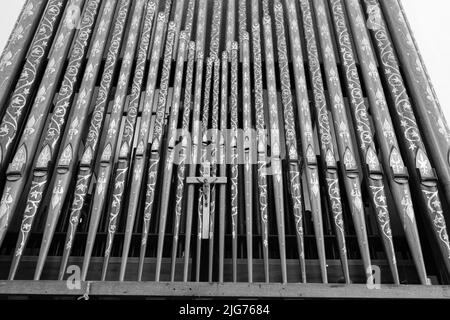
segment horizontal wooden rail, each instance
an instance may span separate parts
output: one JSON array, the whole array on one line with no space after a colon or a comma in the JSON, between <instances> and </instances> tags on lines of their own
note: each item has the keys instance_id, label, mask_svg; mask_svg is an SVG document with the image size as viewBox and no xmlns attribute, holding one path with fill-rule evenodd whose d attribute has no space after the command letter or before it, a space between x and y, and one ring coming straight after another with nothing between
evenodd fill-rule
<instances>
[{"instance_id":1,"label":"horizontal wooden rail","mask_svg":"<svg viewBox=\"0 0 450 320\"><path fill-rule=\"evenodd\" d=\"M382 285L380 289L370 289L365 285L334 285L312 284L247 284L243 283L231 284L185 283L121 282L82 282L79 289L70 289L66 281L2 281L0 285L0 295L18 296L54 296L79 297L84 295L89 285L89 297L113 297L117 296L136 297L171 297L175 296L189 298L233 298L237 297L244 298L270 298L285 299L289 298L302 299L396 299L450 299L450 286L402 286Z\"/></svg>"}]
</instances>

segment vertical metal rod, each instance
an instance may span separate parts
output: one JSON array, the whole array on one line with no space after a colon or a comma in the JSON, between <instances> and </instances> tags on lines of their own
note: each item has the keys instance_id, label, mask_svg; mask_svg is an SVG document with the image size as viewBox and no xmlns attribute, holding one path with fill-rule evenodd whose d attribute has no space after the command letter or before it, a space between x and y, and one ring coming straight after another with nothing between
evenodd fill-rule
<instances>
[{"instance_id":1,"label":"vertical metal rod","mask_svg":"<svg viewBox=\"0 0 450 320\"><path fill-rule=\"evenodd\" d=\"M233 42L231 48L231 70L230 74L231 82L230 94L231 128L231 140L230 144L231 152L231 192L230 196L231 200L231 222L232 244L232 276L233 282L237 282L237 255L238 217L240 213L239 202L239 189L238 180L239 176L238 155L238 147L237 143L238 139L238 128L239 124L238 115L238 46L237 42Z\"/></svg>"},{"instance_id":2,"label":"vertical metal rod","mask_svg":"<svg viewBox=\"0 0 450 320\"><path fill-rule=\"evenodd\" d=\"M179 40L180 36L180 32L182 25L182 21L184 13L185 1L186 0L178 0L175 5L173 22L174 20L175 24L175 31L174 38ZM173 57L174 61L177 57L178 53L178 45L179 45L178 41L175 41L173 52Z\"/></svg>"},{"instance_id":3,"label":"vertical metal rod","mask_svg":"<svg viewBox=\"0 0 450 320\"><path fill-rule=\"evenodd\" d=\"M76 234L80 216L93 174L94 163L100 140L100 134L103 128L106 112L113 83L112 82L118 61L130 4L130 1L122 0L118 6L118 15L113 29L111 45L108 51L107 58L100 85L99 93L97 97L89 125L88 133L81 160L77 170L78 174L76 182L74 200L70 210L71 220L69 231L67 235L67 241L72 244ZM89 229L81 275L82 280L86 280L90 258L93 249L100 215L90 215ZM97 193L108 187L105 183L105 176L98 176L97 181ZM67 248L70 254L69 245Z\"/></svg>"},{"instance_id":4,"label":"vertical metal rod","mask_svg":"<svg viewBox=\"0 0 450 320\"><path fill-rule=\"evenodd\" d=\"M386 190L380 163L377 157L374 136L375 135L370 122L368 112L368 107L364 99L361 83L357 68L348 27L342 5L341 0L331 0L332 14L335 26L340 57L345 71L345 75L344 79L349 98L350 110L352 114L354 126L357 128L356 138L360 149L360 158L364 167L363 171L366 179L371 203L374 210L377 225L393 278L395 285L400 283L394 246L390 220L390 214L387 202L387 197Z\"/></svg>"},{"instance_id":5,"label":"vertical metal rod","mask_svg":"<svg viewBox=\"0 0 450 320\"><path fill-rule=\"evenodd\" d=\"M219 120L220 88L220 80L221 60L217 57L214 64L213 96L212 113L211 150L211 178L217 177L218 166L219 142ZM213 275L214 249L215 223L216 200L217 190L216 186L214 183L211 188L210 218L209 233L209 256L208 279L209 283L213 281Z\"/></svg>"},{"instance_id":6,"label":"vertical metal rod","mask_svg":"<svg viewBox=\"0 0 450 320\"><path fill-rule=\"evenodd\" d=\"M250 44L248 31L241 35L242 62L243 94L242 106L244 138L243 136L244 162L244 187L246 232L247 254L248 278L249 283L253 283L253 165L254 161L253 156L253 148L254 143L251 106L251 86L250 63Z\"/></svg>"},{"instance_id":7,"label":"vertical metal rod","mask_svg":"<svg viewBox=\"0 0 450 320\"><path fill-rule=\"evenodd\" d=\"M388 86L390 99L394 102L391 106L391 114L400 132L399 139L404 147L403 152L409 165L412 182L420 192L419 200L423 209L420 211L427 222L430 233L434 235L434 241L440 250L440 256L450 276L450 246L446 222L442 209L441 196L438 189L438 178L430 162L423 139L412 108L412 104L401 73L399 63L382 14L380 5L377 0L364 0L372 28L370 29L376 44L375 48L381 61L382 76Z\"/></svg>"},{"instance_id":8,"label":"vertical metal rod","mask_svg":"<svg viewBox=\"0 0 450 320\"><path fill-rule=\"evenodd\" d=\"M157 19L155 37L152 50L145 97L144 108L141 118L141 123L139 133L137 137L138 144L136 152L133 159L133 171L131 181L131 188L129 194L129 201L127 210L127 214L125 234L119 278L120 281L124 281L125 277L130 246L136 217L138 209L138 205L143 182L143 176L145 161L147 153L147 147L149 139L151 118L156 95L155 91L160 59L160 54L163 49L163 31L166 25L166 21L164 13L159 13Z\"/></svg>"},{"instance_id":9,"label":"vertical metal rod","mask_svg":"<svg viewBox=\"0 0 450 320\"><path fill-rule=\"evenodd\" d=\"M130 28L125 47L124 59L122 63L111 115L103 150L100 156L100 167L97 176L97 183L94 191L90 216L90 220L82 270L82 279L87 274L101 216L104 211L104 206L110 184L110 178L117 144L117 140L121 125L122 116L133 62L136 49L137 40L141 23L142 14L144 10L144 2L138 1L135 8ZM104 120L107 110L107 99L102 105L97 104L92 118L85 150L86 158L82 157L81 166L79 172L79 177L80 184L76 185L75 198L72 204L71 214L82 208L85 200L86 192L90 183L93 169L82 166L91 163L90 167L94 167L93 163L99 150L100 134L104 127ZM128 4L123 3L123 9L119 13L117 20L123 22L122 26L118 27L113 34L113 41L119 41L118 51L120 52L126 26L127 17L130 7L131 2ZM113 65L107 62L106 67L111 68L109 75L113 79L118 62L117 60ZM86 186L86 191L82 191L78 186ZM101 90L107 87L102 84ZM111 90L112 82L109 85Z\"/></svg>"},{"instance_id":10,"label":"vertical metal rod","mask_svg":"<svg viewBox=\"0 0 450 320\"><path fill-rule=\"evenodd\" d=\"M228 51L223 51L221 63L222 65L221 88L221 101L220 130L218 138L219 140L219 173L221 177L227 177L227 160L229 156L227 152L229 144L226 144L228 128L228 83L229 79L228 64ZM225 246L225 235L227 200L227 185L220 185L219 208L219 282L224 283L224 268Z\"/></svg>"},{"instance_id":11,"label":"vertical metal rod","mask_svg":"<svg viewBox=\"0 0 450 320\"><path fill-rule=\"evenodd\" d=\"M17 151L7 150L13 157L7 168L0 218L0 247L3 241L9 226L18 208L21 197L29 190L25 190L37 147L45 125L52 102L64 70L64 61L68 52L75 33L70 20L71 12L69 8L65 10L63 5L54 3L52 7L48 9L41 25L41 38L35 37L33 50L46 50L47 43L44 41L52 42L54 37L56 50L49 56L49 62L41 80L38 70L43 67L42 57L36 57L36 55L29 55L20 81L24 87L24 91L15 90L13 99L6 110L7 113L3 119L3 129L8 130L8 126L12 125L10 135L3 136L0 132L0 150L2 139L8 138L8 148L13 148L17 139ZM16 114L10 114L14 109L14 102L23 100L24 105L16 109ZM25 113L30 113L22 135L19 122L25 122ZM69 5L83 7L83 1L71 1ZM38 90L35 98L30 95L35 86ZM31 72L36 72L25 83L21 80L29 76ZM60 31L56 32L59 20L63 20ZM29 110L24 110L27 103L30 103Z\"/></svg>"},{"instance_id":12,"label":"vertical metal rod","mask_svg":"<svg viewBox=\"0 0 450 320\"><path fill-rule=\"evenodd\" d=\"M441 109L416 42L406 19L403 9L398 0L388 0L380 2L388 25L391 30L391 34L392 40L395 45L399 61L401 63L405 81L410 89L410 93L413 103L412 107L423 132L423 138L425 142L430 156L439 178L440 183L445 192L445 198L448 204L450 204L450 129Z\"/></svg>"},{"instance_id":13,"label":"vertical metal rod","mask_svg":"<svg viewBox=\"0 0 450 320\"><path fill-rule=\"evenodd\" d=\"M64 10L67 4L67 0L62 1L54 0L50 0L47 6L38 27L38 31L34 37L26 57L26 60L17 82L5 107L4 114L0 123L0 177L3 177L13 155L14 150L19 139L20 139L27 116L34 101L36 91L40 83L42 70L45 66L46 59L52 45L53 41L58 33L58 27L63 16ZM10 215L1 215L0 230L2 233L7 219ZM45 94L44 89L40 88L36 96L38 99ZM56 69L62 68L55 65Z\"/></svg>"},{"instance_id":14,"label":"vertical metal rod","mask_svg":"<svg viewBox=\"0 0 450 320\"><path fill-rule=\"evenodd\" d=\"M201 135L200 137L201 124L200 120L203 85L204 59L205 46L206 20L207 0L200 0L197 22L196 47L196 59L196 72L194 101L192 131L192 151L190 158L189 176L195 176L197 169L197 164L200 153L200 147ZM183 275L183 281L187 283L188 279L191 237L192 235L192 222L194 206L195 185L189 185L188 188L186 215L186 228L185 257Z\"/></svg>"},{"instance_id":15,"label":"vertical metal rod","mask_svg":"<svg viewBox=\"0 0 450 320\"><path fill-rule=\"evenodd\" d=\"M341 87L336 59L331 38L329 22L325 7L325 2L322 0L313 1L313 6L316 19L320 29L318 35L325 72L328 76L326 77L329 99L331 106L332 119L334 122L335 133L340 160L341 170L343 177L347 199L356 233L357 239L366 277L368 279L373 276L372 271L372 267L365 218L364 205L362 199L361 182L361 178L356 160L356 153L352 139L350 135L350 128Z\"/></svg>"},{"instance_id":16,"label":"vertical metal rod","mask_svg":"<svg viewBox=\"0 0 450 320\"><path fill-rule=\"evenodd\" d=\"M296 102L298 110L298 121L300 125L300 131L302 152L305 162L305 173L308 187L316 241L317 250L319 258L322 280L323 284L328 282L324 238L320 191L319 182L318 163L316 155L317 146L314 140L312 123L310 109L304 66L304 61L302 51L303 50L300 39L300 33L297 18L297 10L294 0L285 0L290 31L289 31L291 50L291 56L293 63L295 80Z\"/></svg>"},{"instance_id":17,"label":"vertical metal rod","mask_svg":"<svg viewBox=\"0 0 450 320\"><path fill-rule=\"evenodd\" d=\"M321 150L321 161L322 165L325 169L325 178L327 189L326 195L333 220L341 263L344 276L346 283L350 282L345 235L345 228L343 218L342 202L339 177L336 157L338 157L337 151L333 141L335 135L331 128L331 121L327 105L327 100L325 96L324 84L318 50L318 45L311 12L308 1L304 1L301 5L304 31L305 35L308 55L308 63L311 82L313 87L315 114L316 121L318 128L319 143Z\"/></svg>"},{"instance_id":18,"label":"vertical metal rod","mask_svg":"<svg viewBox=\"0 0 450 320\"><path fill-rule=\"evenodd\" d=\"M375 127L378 137L386 176L389 183L399 217L402 223L418 274L421 283L427 285L428 281L417 226L409 183L409 177L407 169L401 156L397 138L395 134L391 117L389 113L383 87L378 71L374 53L370 44L371 43L365 23L360 22L365 21L359 1L355 0L345 0L346 7L351 27L355 41L356 50L360 59L363 78L366 84L369 101L371 105L370 109L375 119Z\"/></svg>"},{"instance_id":19,"label":"vertical metal rod","mask_svg":"<svg viewBox=\"0 0 450 320\"><path fill-rule=\"evenodd\" d=\"M169 121L167 142L168 140L166 159L164 166L162 185L161 189L162 195L160 209L159 231L158 240L157 263L155 281L159 281L161 269L162 250L164 245L166 225L170 198L170 194L173 172L175 149L175 139L177 139L177 131L179 114L181 99L181 93L184 68L184 58L186 54L187 40L185 33L183 31L180 35L180 39L179 52L177 56L175 74L175 79L171 111ZM177 238L179 231L179 227L181 219L181 212L175 216L176 221L174 229ZM159 154L153 154L154 148L152 151L151 159L156 156L161 157L161 149L159 150ZM161 135L155 139L161 139L163 130L161 130ZM144 257L142 256L139 258L143 261Z\"/></svg>"},{"instance_id":20,"label":"vertical metal rod","mask_svg":"<svg viewBox=\"0 0 450 320\"><path fill-rule=\"evenodd\" d=\"M48 1L36 0L27 0L24 4L20 15L16 23L0 58L0 117L3 117L5 109L7 106L7 101L11 93L14 83L17 79L16 75L18 74L24 58L26 55L28 49L37 29L37 27L42 17L43 12L47 5Z\"/></svg>"},{"instance_id":21,"label":"vertical metal rod","mask_svg":"<svg viewBox=\"0 0 450 320\"><path fill-rule=\"evenodd\" d=\"M103 54L106 48L106 40L109 34L117 2L116 0L110 0L105 4L102 17L94 42L81 86L76 104L72 107L71 112L66 130L65 138L61 144L60 153L56 161L56 174L53 187L50 192L51 200L48 210L44 233L34 278L36 280L40 279L57 224L66 199L78 160L78 153L82 137L87 126L87 118L89 109L93 98L96 81L100 68L100 62L103 58Z\"/></svg>"},{"instance_id":22,"label":"vertical metal rod","mask_svg":"<svg viewBox=\"0 0 450 320\"><path fill-rule=\"evenodd\" d=\"M155 200L156 186L159 175L163 135L165 128L165 119L168 97L168 90L170 77L172 66L172 60L173 46L175 42L175 23L170 21L168 29L166 44L164 55L163 66L157 109L149 159L147 182L144 212L143 227L141 242L140 255L138 271L138 280L140 281L142 277L145 256L147 247L150 225L155 209ZM155 280L159 282L160 271L162 260L162 253L164 241L164 234L160 232L158 240L156 272ZM165 228L166 216L161 216L160 224Z\"/></svg>"},{"instance_id":23,"label":"vertical metal rod","mask_svg":"<svg viewBox=\"0 0 450 320\"><path fill-rule=\"evenodd\" d=\"M280 149L280 137L279 120L277 94L275 78L274 49L272 34L272 22L270 17L266 11L263 19L265 51L265 62L267 78L269 112L270 124L271 167L273 180L274 189L275 213L276 217L281 265L282 282L287 284L287 272L285 238L284 208L283 185L283 180Z\"/></svg>"},{"instance_id":24,"label":"vertical metal rod","mask_svg":"<svg viewBox=\"0 0 450 320\"><path fill-rule=\"evenodd\" d=\"M258 165L258 203L262 233L262 246L264 265L264 276L266 284L270 282L269 263L269 249L268 208L267 164L267 129L263 95L262 66L261 41L261 32L259 23L254 23L252 27L253 58L254 64L254 83L255 107L257 138L257 147L258 157L257 161Z\"/></svg>"},{"instance_id":25,"label":"vertical metal rod","mask_svg":"<svg viewBox=\"0 0 450 320\"><path fill-rule=\"evenodd\" d=\"M284 111L285 131L285 136L287 151L287 157L289 165L289 178L290 196L292 201L296 235L300 265L300 271L302 282L306 284L306 266L304 249L303 228L303 207L301 177L301 161L299 157L297 142L297 137L292 97L292 93L290 81L289 64L287 52L287 48L284 25L284 14L281 2L275 0L275 7L274 5L277 38L278 58L282 90L282 103Z\"/></svg>"},{"instance_id":26,"label":"vertical metal rod","mask_svg":"<svg viewBox=\"0 0 450 320\"><path fill-rule=\"evenodd\" d=\"M150 37L153 26L156 8L154 1L150 1L147 5L143 29L141 34L137 56L137 59L132 86L130 99L128 104L127 115L124 125L124 129L120 146L118 163L114 171L114 182L108 216L107 236L104 260L102 271L102 282L106 279L107 272L113 244L120 215L124 205L123 200L126 183L127 183L130 169L130 161L132 149L131 147L135 133L139 105L144 77L144 72L150 45Z\"/></svg>"},{"instance_id":27,"label":"vertical metal rod","mask_svg":"<svg viewBox=\"0 0 450 320\"><path fill-rule=\"evenodd\" d=\"M195 49L195 42L190 42L189 45L188 60L186 74L186 79L184 99L184 105L182 125L182 133L181 150L178 156L179 161L176 180L176 193L175 216L174 234L172 248L171 282L175 281L176 262L178 245L181 219L185 200L185 196L186 184L185 185L187 162L189 151L189 136L190 118L192 110L192 96L194 71ZM187 40L187 34L185 31L186 38Z\"/></svg>"},{"instance_id":28,"label":"vertical metal rod","mask_svg":"<svg viewBox=\"0 0 450 320\"><path fill-rule=\"evenodd\" d=\"M208 156L208 129L210 109L210 101L213 71L215 59L210 57L207 59L204 94L204 100L202 113L201 132L202 140L200 164L200 176L205 175L205 170L208 170L210 163L207 158ZM205 229L204 223L209 224L209 216L204 216L203 207L203 202L210 198L210 189L201 187L198 200L198 232L197 239L196 262L196 281L200 282L200 277L202 241L205 236L203 233L204 227Z\"/></svg>"},{"instance_id":29,"label":"vertical metal rod","mask_svg":"<svg viewBox=\"0 0 450 320\"><path fill-rule=\"evenodd\" d=\"M74 43L74 47L71 51L68 66L64 74L63 80L56 105L46 130L44 128L47 116L55 94L59 76L56 69L60 69L72 43L73 28L72 11L66 13L63 26L60 32L60 38L65 40L53 51L53 69L49 70L41 82L41 88L46 88L48 94L42 96L40 100L36 101L30 114L30 119L38 119L28 131L33 135L23 135L19 145L24 145L29 154L34 154L39 150L36 165L33 166L34 157L30 157L21 169L22 174L16 175L15 180L11 181L7 178L7 186L20 192L15 200L20 202L21 194L28 193L27 199L14 256L10 271L10 280L14 278L27 243L45 192L49 183L50 167L54 162L67 118L69 109L75 95L73 85L79 82L81 61L86 54L95 19L99 8L99 0L90 0L84 11L79 33ZM30 173L33 177L30 189L25 188ZM44 132L44 142L40 146L38 140ZM76 5L81 9L83 2L73 2L71 5Z\"/></svg>"},{"instance_id":30,"label":"vertical metal rod","mask_svg":"<svg viewBox=\"0 0 450 320\"><path fill-rule=\"evenodd\" d=\"M195 0L189 0L189 1L186 12L186 19L184 31L185 31L187 39L191 41L192 35L193 23L194 19L196 4L197 1Z\"/></svg>"}]
</instances>

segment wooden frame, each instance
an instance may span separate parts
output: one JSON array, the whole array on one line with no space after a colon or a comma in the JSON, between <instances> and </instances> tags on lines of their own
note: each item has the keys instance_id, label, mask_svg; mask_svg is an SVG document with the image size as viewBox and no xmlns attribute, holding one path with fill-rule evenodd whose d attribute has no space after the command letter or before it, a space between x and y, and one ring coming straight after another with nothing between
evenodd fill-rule
<instances>
[{"instance_id":1,"label":"wooden frame","mask_svg":"<svg viewBox=\"0 0 450 320\"><path fill-rule=\"evenodd\" d=\"M5 295L12 296L25 296L29 297L38 296L50 296L80 297L86 294L89 285L89 296L98 298L119 297L138 297L143 298L162 297L205 298L246 298L307 299L372 299L376 300L389 299L407 300L412 299L450 299L450 286L402 286L382 285L380 289L369 290L366 285L340 285L332 284L328 285L318 284L262 284L234 283L220 284L198 283L112 282L81 282L81 290L70 290L65 281L0 281L0 297Z\"/></svg>"}]
</instances>

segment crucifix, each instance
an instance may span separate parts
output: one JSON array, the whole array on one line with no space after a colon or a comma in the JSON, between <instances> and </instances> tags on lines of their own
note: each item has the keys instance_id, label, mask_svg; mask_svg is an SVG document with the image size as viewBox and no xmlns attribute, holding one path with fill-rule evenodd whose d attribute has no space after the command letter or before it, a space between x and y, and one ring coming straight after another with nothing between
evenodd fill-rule
<instances>
[{"instance_id":1,"label":"crucifix","mask_svg":"<svg viewBox=\"0 0 450 320\"><path fill-rule=\"evenodd\" d=\"M210 239L210 217L211 207L210 209L211 199L210 197L211 193L211 186L217 184L227 184L227 177L211 177L211 166L210 162L206 162L202 164L203 170L203 177L188 177L186 182L189 184L199 184L203 185L203 192L202 209L203 213L202 232L202 239Z\"/></svg>"}]
</instances>

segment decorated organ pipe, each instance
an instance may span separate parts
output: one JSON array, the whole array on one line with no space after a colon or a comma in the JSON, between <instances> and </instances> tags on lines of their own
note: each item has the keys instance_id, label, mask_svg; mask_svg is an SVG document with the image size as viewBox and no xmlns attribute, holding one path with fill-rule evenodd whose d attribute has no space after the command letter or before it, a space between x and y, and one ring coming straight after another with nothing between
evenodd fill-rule
<instances>
[{"instance_id":1,"label":"decorated organ pipe","mask_svg":"<svg viewBox=\"0 0 450 320\"><path fill-rule=\"evenodd\" d=\"M388 284L447 285L450 281L449 207L449 129L401 4L396 0L235 0L231 1L183 0L53 0L43 1L27 0L0 60L0 280L65 280L78 268L81 281L110 282L149 282L149 286L217 283L219 287L227 283L296 285L321 284L372 285L378 281Z\"/></svg>"}]
</instances>

